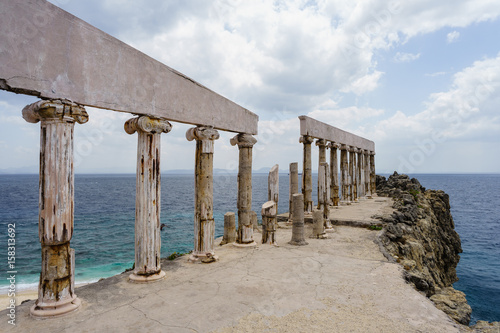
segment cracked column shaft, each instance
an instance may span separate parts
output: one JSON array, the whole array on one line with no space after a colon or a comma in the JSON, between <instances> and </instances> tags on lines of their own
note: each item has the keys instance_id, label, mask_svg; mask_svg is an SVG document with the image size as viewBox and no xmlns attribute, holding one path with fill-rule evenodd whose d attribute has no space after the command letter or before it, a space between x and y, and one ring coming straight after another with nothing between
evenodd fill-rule
<instances>
[{"instance_id":1,"label":"cracked column shaft","mask_svg":"<svg viewBox=\"0 0 500 333\"><path fill-rule=\"evenodd\" d=\"M252 135L240 133L230 140L231 145L238 145L239 151L239 162L237 187L238 195L237 199L238 217L238 228L236 242L238 244L244 244L250 246L255 246L256 244L253 238L253 225L251 216L252 196L252 154L253 146L257 141Z\"/></svg>"},{"instance_id":2,"label":"cracked column shaft","mask_svg":"<svg viewBox=\"0 0 500 333\"><path fill-rule=\"evenodd\" d=\"M311 149L311 145L314 140L311 136L303 136L300 138L300 142L303 143L303 163L302 186L302 190L304 205L304 211L307 213L312 213L313 204L312 197L312 168Z\"/></svg>"},{"instance_id":3,"label":"cracked column shaft","mask_svg":"<svg viewBox=\"0 0 500 333\"><path fill-rule=\"evenodd\" d=\"M76 310L82 304L74 292L74 268L75 263L74 250L69 247L73 232L74 212L73 132L75 122L82 124L88 121L88 115L83 107L69 101L53 100L45 100L36 102L25 107L22 112L25 120L31 123L41 122L40 129L39 218L39 238L42 249L42 266L38 291L38 299L30 310L32 317L48 317L60 315Z\"/></svg>"},{"instance_id":4,"label":"cracked column shaft","mask_svg":"<svg viewBox=\"0 0 500 333\"><path fill-rule=\"evenodd\" d=\"M189 260L196 261L201 258L209 257L214 258L214 227L215 229L213 214L213 163L214 143L219 137L219 132L212 127L197 126L199 127L190 128L186 133L186 137L189 141L196 140L195 173L195 204L194 227L194 249Z\"/></svg>"},{"instance_id":5,"label":"cracked column shaft","mask_svg":"<svg viewBox=\"0 0 500 333\"><path fill-rule=\"evenodd\" d=\"M370 154L370 183L371 195L373 196L376 192L376 180L375 161L375 152L371 151Z\"/></svg>"},{"instance_id":6,"label":"cracked column shaft","mask_svg":"<svg viewBox=\"0 0 500 333\"><path fill-rule=\"evenodd\" d=\"M348 203L349 201L349 174L348 155L347 157L348 151L347 152L348 147L345 145L341 145L341 162L340 166L341 170L341 198L343 202Z\"/></svg>"},{"instance_id":7,"label":"cracked column shaft","mask_svg":"<svg viewBox=\"0 0 500 333\"><path fill-rule=\"evenodd\" d=\"M289 164L289 214L288 223L292 223L293 213L293 207L292 202L293 194L297 194L298 192L298 162L294 162Z\"/></svg>"},{"instance_id":8,"label":"cracked column shaft","mask_svg":"<svg viewBox=\"0 0 500 333\"><path fill-rule=\"evenodd\" d=\"M125 131L131 135L138 132L136 179L135 237L135 260L134 271L129 277L130 281L137 282L146 282L158 280L165 276L165 272L161 270L161 236L160 232L161 194L160 156L161 152L161 133L169 133L172 127L168 121L160 119L151 118L147 116L141 116L127 120L124 126Z\"/></svg>"},{"instance_id":9,"label":"cracked column shaft","mask_svg":"<svg viewBox=\"0 0 500 333\"><path fill-rule=\"evenodd\" d=\"M331 200L333 206L339 206L339 190L338 167L338 158L337 151L338 145L332 141L329 145L330 151L330 174L331 178L330 189Z\"/></svg>"}]
</instances>

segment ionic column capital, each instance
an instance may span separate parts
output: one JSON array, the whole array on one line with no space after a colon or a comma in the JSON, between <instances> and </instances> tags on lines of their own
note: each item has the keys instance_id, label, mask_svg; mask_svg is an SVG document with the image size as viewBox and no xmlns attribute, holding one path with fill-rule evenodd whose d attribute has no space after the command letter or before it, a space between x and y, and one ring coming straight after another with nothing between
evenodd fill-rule
<instances>
[{"instance_id":1,"label":"ionic column capital","mask_svg":"<svg viewBox=\"0 0 500 333\"><path fill-rule=\"evenodd\" d=\"M328 148L332 149L336 149L340 148L341 145L337 143L333 142L329 142L327 145Z\"/></svg>"},{"instance_id":2,"label":"ionic column capital","mask_svg":"<svg viewBox=\"0 0 500 333\"><path fill-rule=\"evenodd\" d=\"M301 143L308 144L312 144L314 142L314 138L310 136L304 135L299 138L299 142Z\"/></svg>"},{"instance_id":3,"label":"ionic column capital","mask_svg":"<svg viewBox=\"0 0 500 333\"><path fill-rule=\"evenodd\" d=\"M238 145L239 148L252 148L253 146L257 141L252 135L248 134L240 133L230 139L230 144L233 146Z\"/></svg>"},{"instance_id":4,"label":"ionic column capital","mask_svg":"<svg viewBox=\"0 0 500 333\"><path fill-rule=\"evenodd\" d=\"M326 140L322 139L317 139L315 145L316 143L316 146L322 147L326 147L327 143Z\"/></svg>"},{"instance_id":5,"label":"ionic column capital","mask_svg":"<svg viewBox=\"0 0 500 333\"><path fill-rule=\"evenodd\" d=\"M343 144L341 144L340 147L341 151L342 150L348 151L349 149L349 147L347 145Z\"/></svg>"},{"instance_id":6,"label":"ionic column capital","mask_svg":"<svg viewBox=\"0 0 500 333\"><path fill-rule=\"evenodd\" d=\"M217 130L210 126L199 126L192 128L188 129L186 133L186 137L188 141L196 140L202 142L201 151L203 153L214 153L214 141L220 138L219 134Z\"/></svg>"},{"instance_id":7,"label":"ionic column capital","mask_svg":"<svg viewBox=\"0 0 500 333\"><path fill-rule=\"evenodd\" d=\"M77 104L67 100L40 100L23 108L22 115L25 120L30 123L36 123L42 120L54 119L69 122L77 122L81 124L88 122L88 115L83 106Z\"/></svg>"},{"instance_id":8,"label":"ionic column capital","mask_svg":"<svg viewBox=\"0 0 500 333\"><path fill-rule=\"evenodd\" d=\"M147 133L156 134L167 133L171 131L172 125L167 121L163 119L153 118L146 116L140 116L138 117L132 118L126 121L124 125L125 132L129 134L133 134L139 131Z\"/></svg>"}]
</instances>

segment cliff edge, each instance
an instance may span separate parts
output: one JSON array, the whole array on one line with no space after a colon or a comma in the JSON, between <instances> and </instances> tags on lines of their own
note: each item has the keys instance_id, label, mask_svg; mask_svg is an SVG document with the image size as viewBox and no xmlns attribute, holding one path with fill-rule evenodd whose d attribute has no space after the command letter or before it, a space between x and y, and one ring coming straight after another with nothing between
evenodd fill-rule
<instances>
[{"instance_id":1,"label":"cliff edge","mask_svg":"<svg viewBox=\"0 0 500 333\"><path fill-rule=\"evenodd\" d=\"M379 238L390 258L402 264L405 270L405 279L415 285L416 289L422 292L434 302L436 306L458 322L466 326L470 323L471 308L467 303L464 293L453 288L452 284L458 280L456 273L456 267L460 259L459 255L462 251L460 238L454 227L454 223L450 211L449 196L441 190L427 190L414 178L394 172L388 179L382 176L377 175L376 180L378 196L393 197L395 213L379 217L383 222L385 227Z\"/></svg>"}]
</instances>

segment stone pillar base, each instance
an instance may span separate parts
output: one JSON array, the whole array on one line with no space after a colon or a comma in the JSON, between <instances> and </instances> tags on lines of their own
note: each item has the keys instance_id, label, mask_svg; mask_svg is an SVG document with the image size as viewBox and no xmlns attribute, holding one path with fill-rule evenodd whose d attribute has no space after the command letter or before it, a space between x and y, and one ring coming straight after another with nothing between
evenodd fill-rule
<instances>
[{"instance_id":1,"label":"stone pillar base","mask_svg":"<svg viewBox=\"0 0 500 333\"><path fill-rule=\"evenodd\" d=\"M161 270L160 272L155 274L149 275L141 275L133 273L129 275L129 280L130 282L139 283L144 283L156 281L163 279L166 275L166 273L165 272Z\"/></svg>"},{"instance_id":2,"label":"stone pillar base","mask_svg":"<svg viewBox=\"0 0 500 333\"><path fill-rule=\"evenodd\" d=\"M81 304L81 300L75 296L75 297L64 302L60 304L53 304L45 306L36 304L30 308L30 312L31 316L38 319L49 318L57 317L62 316L77 310Z\"/></svg>"},{"instance_id":3,"label":"stone pillar base","mask_svg":"<svg viewBox=\"0 0 500 333\"><path fill-rule=\"evenodd\" d=\"M188 260L189 262L194 263L210 263L214 262L219 261L219 257L216 255L212 253L208 253L204 254L200 253L201 254L196 254L192 253L189 257Z\"/></svg>"},{"instance_id":4,"label":"stone pillar base","mask_svg":"<svg viewBox=\"0 0 500 333\"><path fill-rule=\"evenodd\" d=\"M249 243L241 243L233 242L232 245L236 247L241 248L256 247L257 245L258 244L254 241L253 241Z\"/></svg>"}]
</instances>

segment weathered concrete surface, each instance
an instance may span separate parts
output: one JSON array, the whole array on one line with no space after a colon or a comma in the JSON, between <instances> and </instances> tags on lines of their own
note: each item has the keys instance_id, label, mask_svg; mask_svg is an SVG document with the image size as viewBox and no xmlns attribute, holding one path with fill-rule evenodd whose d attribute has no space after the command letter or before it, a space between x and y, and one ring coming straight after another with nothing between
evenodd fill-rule
<instances>
[{"instance_id":1,"label":"weathered concrete surface","mask_svg":"<svg viewBox=\"0 0 500 333\"><path fill-rule=\"evenodd\" d=\"M393 211L391 198L377 197L373 200L364 200L355 205L344 205L336 207L331 207L330 212L330 221L335 226L346 225L344 226L363 227L367 227L373 225L382 225L381 221L375 217L389 214ZM278 214L278 222L284 222L288 221L288 213ZM305 219L305 223L312 223L313 221L312 217L306 218Z\"/></svg>"},{"instance_id":2,"label":"weathered concrete surface","mask_svg":"<svg viewBox=\"0 0 500 333\"><path fill-rule=\"evenodd\" d=\"M180 332L312 332L395 332L460 332L466 329L455 323L403 280L401 266L386 260L374 242L377 232L359 228L339 227L336 233L329 235L331 239L308 239L309 245L300 247L289 245L290 229L277 229L279 247L263 245L254 248L242 249L227 245L218 248L220 261L209 265L195 265L188 263L186 256L170 261L164 260L161 267L168 273L165 279L149 285L127 283L127 273L79 288L77 292L83 303L81 309L67 316L51 320L38 321L29 317L29 308L33 300L17 308L17 324L14 328L4 320L0 321L0 331L11 332ZM4 310L0 316L6 317Z\"/></svg>"},{"instance_id":3,"label":"weathered concrete surface","mask_svg":"<svg viewBox=\"0 0 500 333\"><path fill-rule=\"evenodd\" d=\"M327 124L306 116L299 116L300 122L300 135L304 136L308 136L319 139L323 139L334 142L372 151L375 151L375 146L374 142Z\"/></svg>"},{"instance_id":4,"label":"weathered concrete surface","mask_svg":"<svg viewBox=\"0 0 500 333\"><path fill-rule=\"evenodd\" d=\"M212 126L217 129L250 134L257 134L257 115L221 96L189 78L44 0L0 0L0 89L47 98L64 98L83 105L156 117L184 123Z\"/></svg>"}]
</instances>

